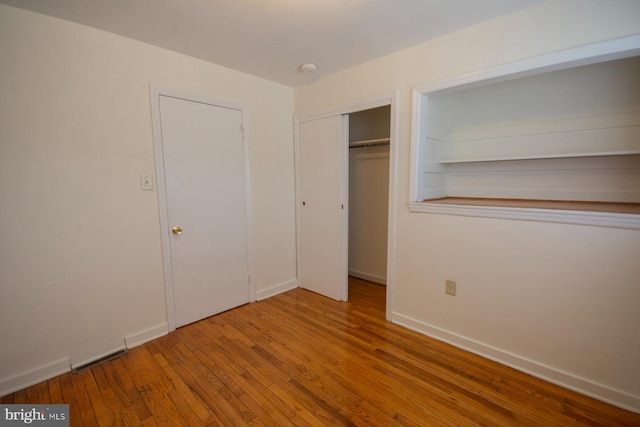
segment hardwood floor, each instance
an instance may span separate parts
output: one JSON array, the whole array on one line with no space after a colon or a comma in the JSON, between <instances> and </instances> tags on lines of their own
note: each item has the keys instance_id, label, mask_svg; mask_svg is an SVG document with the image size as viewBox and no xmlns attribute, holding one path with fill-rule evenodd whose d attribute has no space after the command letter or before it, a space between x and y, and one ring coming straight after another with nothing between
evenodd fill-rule
<instances>
[{"instance_id":1,"label":"hardwood floor","mask_svg":"<svg viewBox=\"0 0 640 427\"><path fill-rule=\"evenodd\" d=\"M327 426L346 425L369 426L458 426L477 425L500 426L527 425L554 426L640 426L640 416L577 394L387 322L384 318L385 287L352 278L349 303L339 303L299 288L260 302L243 306L179 329L170 335L132 349L125 355L77 374L68 373L2 398L2 403L69 403L71 426L143 425L148 426L232 426L249 425L272 426Z\"/></svg>"}]
</instances>

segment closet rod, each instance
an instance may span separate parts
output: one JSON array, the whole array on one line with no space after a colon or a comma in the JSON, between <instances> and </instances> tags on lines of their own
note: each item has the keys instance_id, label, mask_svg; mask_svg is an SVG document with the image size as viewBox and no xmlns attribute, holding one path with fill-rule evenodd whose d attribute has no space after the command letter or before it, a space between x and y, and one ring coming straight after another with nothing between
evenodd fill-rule
<instances>
[{"instance_id":1,"label":"closet rod","mask_svg":"<svg viewBox=\"0 0 640 427\"><path fill-rule=\"evenodd\" d=\"M352 145L349 146L349 149L357 148L361 148L379 146L387 146L390 144L387 140L386 142L368 143L364 144Z\"/></svg>"}]
</instances>

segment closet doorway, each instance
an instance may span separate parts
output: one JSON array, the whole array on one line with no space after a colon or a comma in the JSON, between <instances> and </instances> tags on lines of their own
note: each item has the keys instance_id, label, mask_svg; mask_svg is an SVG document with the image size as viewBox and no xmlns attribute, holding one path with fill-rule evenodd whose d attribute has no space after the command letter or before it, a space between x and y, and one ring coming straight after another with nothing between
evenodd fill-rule
<instances>
[{"instance_id":1,"label":"closet doorway","mask_svg":"<svg viewBox=\"0 0 640 427\"><path fill-rule=\"evenodd\" d=\"M395 274L395 219L397 167L397 92L391 92L337 107L305 113L295 117L297 252L298 286L337 300L345 301L349 299L348 275L386 286L386 318L392 321ZM335 272L332 279L316 272ZM318 248L322 248L324 255L320 257ZM327 221L334 224L328 228Z\"/></svg>"},{"instance_id":2,"label":"closet doorway","mask_svg":"<svg viewBox=\"0 0 640 427\"><path fill-rule=\"evenodd\" d=\"M385 106L349 113L349 170L348 183L349 187L348 234L348 272L349 276L383 285L387 284L387 263L389 195L390 139L391 105Z\"/></svg>"}]
</instances>

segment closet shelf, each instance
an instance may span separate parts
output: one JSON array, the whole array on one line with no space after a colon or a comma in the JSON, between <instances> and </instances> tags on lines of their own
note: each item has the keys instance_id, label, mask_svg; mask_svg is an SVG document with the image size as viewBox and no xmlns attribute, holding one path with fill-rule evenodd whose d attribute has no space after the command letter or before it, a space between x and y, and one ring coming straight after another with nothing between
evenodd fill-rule
<instances>
[{"instance_id":1,"label":"closet shelf","mask_svg":"<svg viewBox=\"0 0 640 427\"><path fill-rule=\"evenodd\" d=\"M500 162L507 161L530 160L555 159L576 158L597 157L620 156L640 155L640 150L625 150L623 151L593 152L573 153L552 154L513 156L479 158L475 159L471 158L463 159L444 159L439 161L440 164L480 163L487 162Z\"/></svg>"},{"instance_id":2,"label":"closet shelf","mask_svg":"<svg viewBox=\"0 0 640 427\"><path fill-rule=\"evenodd\" d=\"M379 139L375 139L355 141L349 143L349 148L356 148L365 147L378 146L389 145L390 141L390 138L381 138Z\"/></svg>"}]
</instances>

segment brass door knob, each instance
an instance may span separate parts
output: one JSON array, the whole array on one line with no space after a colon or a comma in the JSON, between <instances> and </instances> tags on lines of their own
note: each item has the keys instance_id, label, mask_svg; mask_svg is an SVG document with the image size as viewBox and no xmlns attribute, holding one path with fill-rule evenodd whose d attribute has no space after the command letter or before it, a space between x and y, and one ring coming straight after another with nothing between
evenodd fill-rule
<instances>
[{"instance_id":1,"label":"brass door knob","mask_svg":"<svg viewBox=\"0 0 640 427\"><path fill-rule=\"evenodd\" d=\"M180 235L182 233L182 229L178 226L176 226L171 229L172 233L176 235Z\"/></svg>"}]
</instances>

